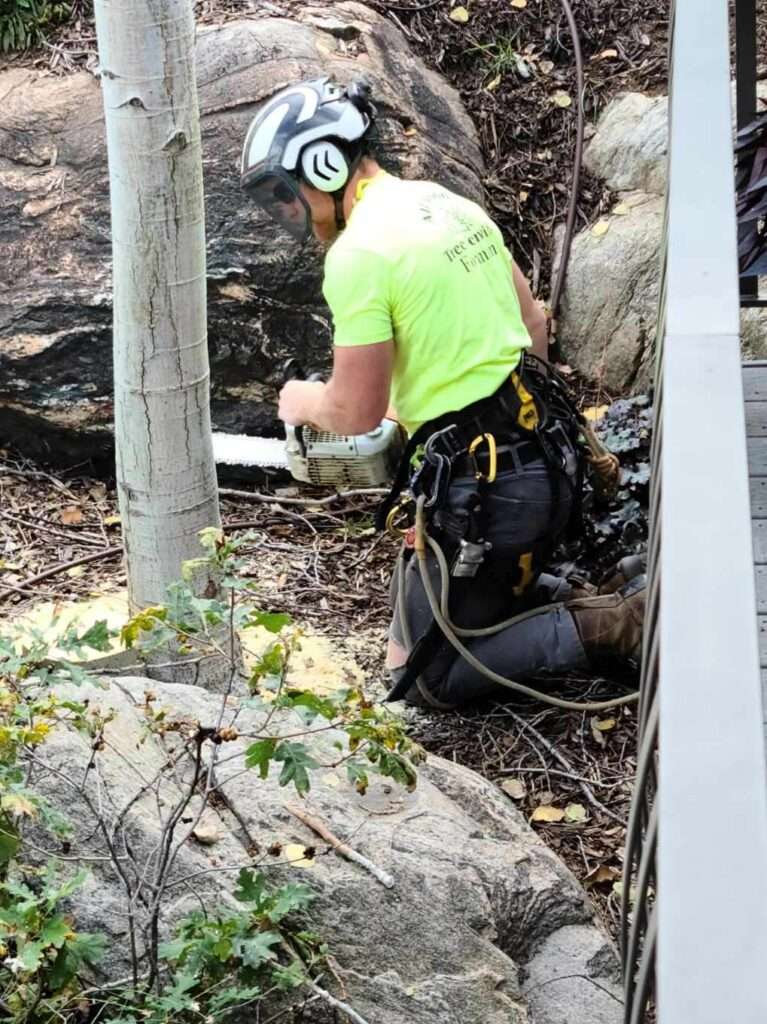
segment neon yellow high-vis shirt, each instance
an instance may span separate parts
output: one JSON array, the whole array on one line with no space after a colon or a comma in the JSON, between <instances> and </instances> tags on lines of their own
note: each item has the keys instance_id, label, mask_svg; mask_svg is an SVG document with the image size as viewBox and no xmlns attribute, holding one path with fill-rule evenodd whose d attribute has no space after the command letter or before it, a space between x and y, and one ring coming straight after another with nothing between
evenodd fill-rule
<instances>
[{"instance_id":1,"label":"neon yellow high-vis shirt","mask_svg":"<svg viewBox=\"0 0 767 1024\"><path fill-rule=\"evenodd\" d=\"M498 228L479 206L431 182L403 180L383 172L372 179L353 208L346 227L326 255L323 291L334 320L334 344L343 347L385 342L393 337L395 345L391 401L406 429L412 434L423 422L492 394L518 363L522 350L531 344L511 277L512 260Z\"/></svg>"}]
</instances>

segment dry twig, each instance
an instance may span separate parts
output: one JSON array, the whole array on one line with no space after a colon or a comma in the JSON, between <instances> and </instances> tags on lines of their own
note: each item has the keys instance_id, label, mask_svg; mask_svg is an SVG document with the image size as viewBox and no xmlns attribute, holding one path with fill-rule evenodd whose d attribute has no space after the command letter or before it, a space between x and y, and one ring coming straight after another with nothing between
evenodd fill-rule
<instances>
[{"instance_id":1,"label":"dry twig","mask_svg":"<svg viewBox=\"0 0 767 1024\"><path fill-rule=\"evenodd\" d=\"M292 805L288 805L286 809L313 831L327 842L340 854L347 859L363 867L369 872L383 885L388 888L393 888L395 883L393 877L387 872L356 851L336 836L317 818Z\"/></svg>"}]
</instances>

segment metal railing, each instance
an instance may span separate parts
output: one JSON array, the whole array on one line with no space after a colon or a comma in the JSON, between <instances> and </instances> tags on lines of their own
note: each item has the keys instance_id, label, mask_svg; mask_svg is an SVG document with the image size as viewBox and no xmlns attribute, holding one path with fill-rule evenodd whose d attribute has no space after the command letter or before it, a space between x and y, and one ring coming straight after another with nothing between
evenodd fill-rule
<instances>
[{"instance_id":1,"label":"metal railing","mask_svg":"<svg viewBox=\"0 0 767 1024\"><path fill-rule=\"evenodd\" d=\"M739 131L754 121L757 114L757 61L756 0L736 0L735 9L736 99L736 123ZM759 297L759 280L757 276L743 276L740 282L740 298L742 307L767 307L767 299ZM745 233L748 229L748 225L744 225L738 230Z\"/></svg>"},{"instance_id":2,"label":"metal railing","mask_svg":"<svg viewBox=\"0 0 767 1024\"><path fill-rule=\"evenodd\" d=\"M766 1024L767 990L762 977L767 959L767 791L739 333L739 302L731 116L727 0L676 0L672 17L669 152L658 339L648 598L643 665L640 747L635 793L628 827L623 890L623 946L626 1024L642 1024L653 1001L659 1024Z\"/></svg>"}]
</instances>

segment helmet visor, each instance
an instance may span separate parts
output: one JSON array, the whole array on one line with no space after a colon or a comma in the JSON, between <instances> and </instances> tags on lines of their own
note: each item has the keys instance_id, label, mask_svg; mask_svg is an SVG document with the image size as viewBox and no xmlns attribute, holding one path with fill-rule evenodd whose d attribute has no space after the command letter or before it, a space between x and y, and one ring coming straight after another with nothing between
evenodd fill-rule
<instances>
[{"instance_id":1,"label":"helmet visor","mask_svg":"<svg viewBox=\"0 0 767 1024\"><path fill-rule=\"evenodd\" d=\"M298 184L289 177L270 172L245 183L244 188L249 197L273 219L281 228L298 241L305 241L311 234L311 212L299 189Z\"/></svg>"}]
</instances>

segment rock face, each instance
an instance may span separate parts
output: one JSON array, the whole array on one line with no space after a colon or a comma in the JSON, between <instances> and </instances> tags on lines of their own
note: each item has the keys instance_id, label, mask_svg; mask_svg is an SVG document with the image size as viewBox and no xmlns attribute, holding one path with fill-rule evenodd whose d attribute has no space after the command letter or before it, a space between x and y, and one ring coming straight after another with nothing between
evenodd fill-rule
<instances>
[{"instance_id":1,"label":"rock face","mask_svg":"<svg viewBox=\"0 0 767 1024\"><path fill-rule=\"evenodd\" d=\"M616 205L603 219L609 227L603 234L588 228L577 235L573 241L560 313L559 332L565 359L586 375L598 378L609 391L622 392L646 388L652 379L652 358L660 277L660 248L663 222L667 140L667 98L651 99L639 94L625 94L608 105L584 154L585 165L618 193Z\"/></svg>"},{"instance_id":2,"label":"rock face","mask_svg":"<svg viewBox=\"0 0 767 1024\"><path fill-rule=\"evenodd\" d=\"M279 788L272 774L264 783L242 768L243 739L222 745L215 777L223 798L203 812L209 844L185 841L169 875L169 900L162 927L201 902L210 909L231 904L237 865L249 864L256 843L262 851L274 843L317 846L313 865L289 869L316 892L311 925L329 942L353 1008L371 1024L619 1024L621 1016L617 961L611 945L593 919L593 911L571 874L535 835L505 795L471 771L433 757L420 771L418 788L412 793L378 782L360 797L336 770L317 771L304 809L394 877L394 886L387 889L363 869L328 851L284 806L298 801L294 793ZM78 929L108 933L109 949L103 967L107 978L124 977L127 968L126 891L110 864L98 859L106 852L93 829L91 804L101 803L111 824L123 820L132 873L139 876L158 854L159 814L170 815L192 766L180 759L154 793L148 782L168 764L170 748L181 745L171 727L163 740L146 730L145 690L154 691L153 710L166 709L166 721L217 722L221 700L199 688L127 677L72 694L114 714L90 773L83 770L94 755L90 738L59 725L40 749L35 784L77 827L66 855L71 859L88 855L92 879L73 899L72 913ZM263 714L230 701L223 724L235 715L240 734L257 733ZM312 740L312 751L319 760L333 749L325 733ZM271 856L274 879L287 881L285 858ZM145 910L142 896L133 902L139 925ZM193 800L183 821L194 820L198 808ZM178 882L195 875L192 889ZM271 873L268 855L262 870ZM64 785L65 775L78 783Z\"/></svg>"},{"instance_id":3,"label":"rock face","mask_svg":"<svg viewBox=\"0 0 767 1024\"><path fill-rule=\"evenodd\" d=\"M560 314L559 333L566 360L589 377L598 377L609 391L622 392L646 389L652 380L661 256L668 129L668 98L629 93L615 99L605 110L583 156L586 167L617 193L615 206L604 218L609 228L602 234L587 228L574 239ZM741 310L741 336L744 359L767 358L767 310L745 309ZM767 100L767 88L759 82L759 99Z\"/></svg>"},{"instance_id":4,"label":"rock face","mask_svg":"<svg viewBox=\"0 0 767 1024\"><path fill-rule=\"evenodd\" d=\"M610 103L599 120L596 131L584 154L584 165L594 174L604 179L610 188L617 192L634 191L662 195L665 189L668 130L668 97L651 98L637 93L626 93Z\"/></svg>"},{"instance_id":5,"label":"rock face","mask_svg":"<svg viewBox=\"0 0 767 1024\"><path fill-rule=\"evenodd\" d=\"M665 204L661 197L635 192L624 196L605 219L610 227L602 236L585 229L574 238L563 297L559 330L565 359L590 378L598 378L609 391L622 392L646 388L652 377L652 347L655 336L660 276L660 248Z\"/></svg>"},{"instance_id":6,"label":"rock face","mask_svg":"<svg viewBox=\"0 0 767 1024\"><path fill-rule=\"evenodd\" d=\"M363 73L371 80L378 105L382 162L393 172L436 179L471 198L480 198L482 161L475 131L455 92L411 55L404 37L391 22L358 3L342 2L326 8L309 3L291 5L291 18L259 17L199 29L197 67L201 114L206 207L210 357L214 427L234 432L265 433L274 429L275 370L288 354L297 354L313 368L327 361L331 328L320 290L322 253L313 243L303 249L288 243L247 201L239 188L239 159L246 128L259 103L293 81L330 74L343 83ZM14 441L31 454L74 460L107 453L111 446L111 242L103 106L98 81L86 71L59 79L24 69L13 69L0 76L0 247L0 439Z\"/></svg>"}]
</instances>

